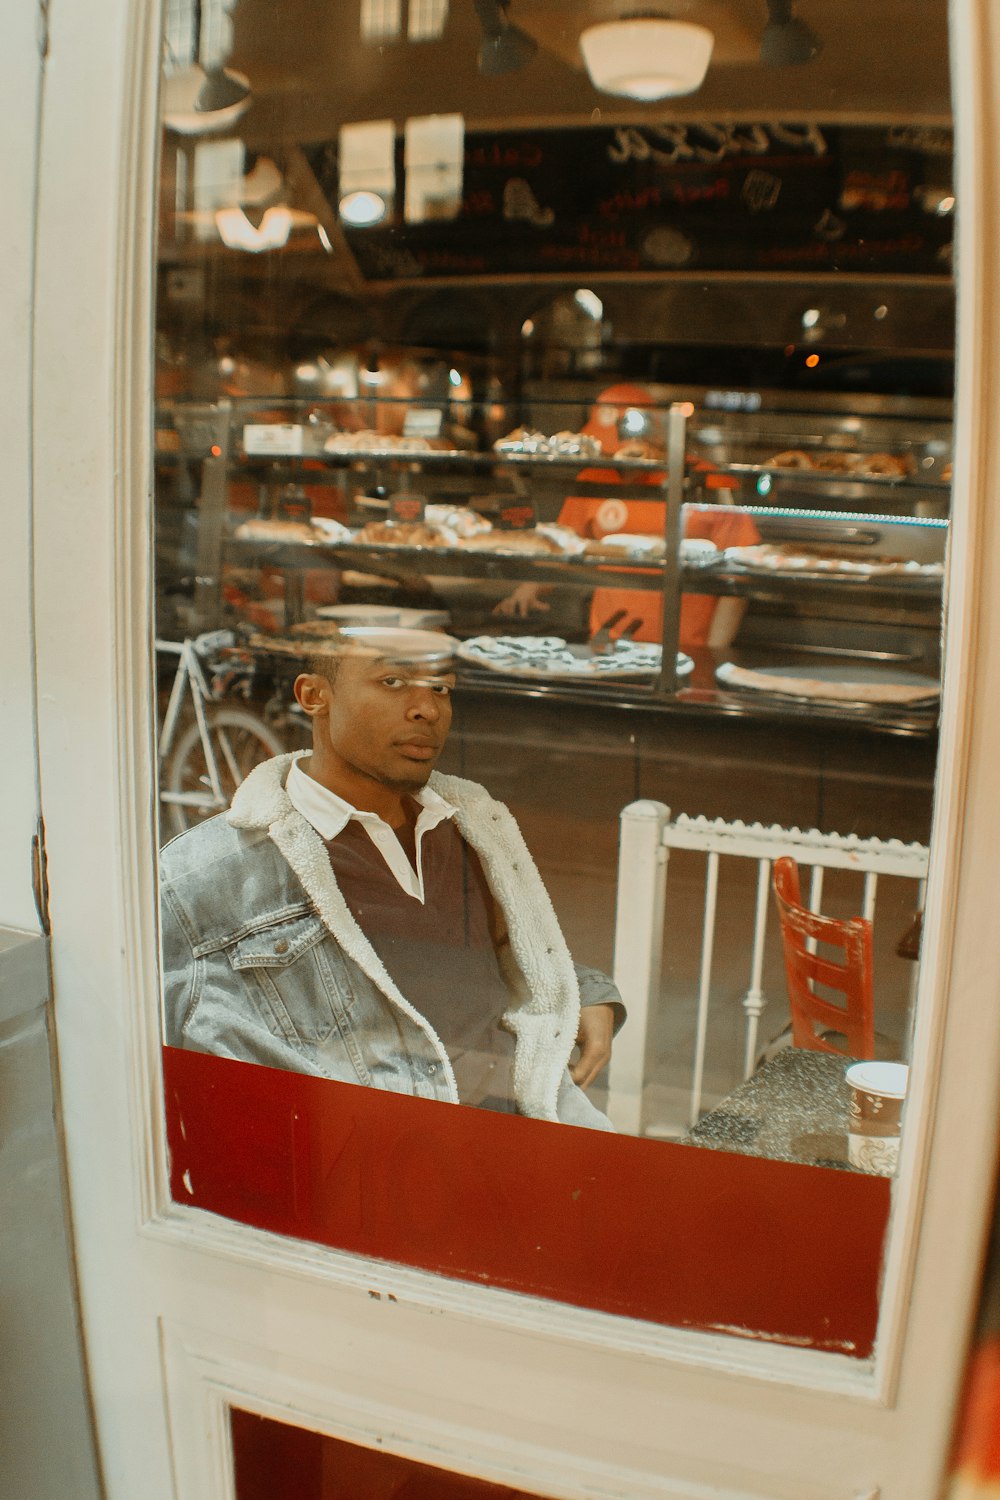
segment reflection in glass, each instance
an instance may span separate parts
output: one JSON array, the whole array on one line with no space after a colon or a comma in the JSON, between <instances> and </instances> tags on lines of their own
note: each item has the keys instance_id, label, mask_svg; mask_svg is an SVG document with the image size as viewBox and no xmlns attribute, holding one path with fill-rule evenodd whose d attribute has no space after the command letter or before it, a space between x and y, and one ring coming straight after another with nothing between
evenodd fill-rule
<instances>
[{"instance_id":1,"label":"reflection in glass","mask_svg":"<svg viewBox=\"0 0 1000 1500\"><path fill-rule=\"evenodd\" d=\"M302 6L299 25L276 26L266 6L169 6L166 72L200 84L179 115L165 92L155 421L157 692L167 1041L223 1060L425 1100L461 1100L479 1127L537 1130L505 1113L607 1127L660 1155L754 1157L831 1168L877 1195L887 1184L850 1157L852 1061L909 1061L918 951L896 950L922 908L933 789L951 464L953 194L944 4L925 6L922 68L885 73L876 36L827 26L820 48L799 19L761 14L739 43L718 35L696 108L609 106L582 68L578 28L535 4ZM873 1036L824 1053L795 1028L772 873L782 857L797 862L802 909L838 922L870 922ZM200 89L210 78L247 89L236 105Z\"/></svg>"},{"instance_id":2,"label":"reflection in glass","mask_svg":"<svg viewBox=\"0 0 1000 1500\"><path fill-rule=\"evenodd\" d=\"M530 854L509 812L474 782L433 773L450 730L454 641L443 633L374 626L336 628L325 646L315 646L293 686L297 702L313 727L312 754L267 759L238 785L228 816L204 822L167 846L161 860L164 991L168 1043L242 1060L482 1108L610 1129L576 1083L590 1084L606 1061L621 1001L611 981L594 970L574 966ZM230 739L217 718L211 731L226 747ZM567 1067L577 1039L582 1049L570 1075Z\"/></svg>"}]
</instances>

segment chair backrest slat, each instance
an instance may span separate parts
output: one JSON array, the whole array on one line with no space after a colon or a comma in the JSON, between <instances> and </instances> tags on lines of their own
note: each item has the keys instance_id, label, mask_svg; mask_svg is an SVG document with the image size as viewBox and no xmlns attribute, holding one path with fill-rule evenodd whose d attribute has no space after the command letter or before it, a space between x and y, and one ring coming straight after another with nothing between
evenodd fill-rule
<instances>
[{"instance_id":1,"label":"chair backrest slat","mask_svg":"<svg viewBox=\"0 0 1000 1500\"><path fill-rule=\"evenodd\" d=\"M780 918L794 1042L798 1047L866 1059L875 1057L875 1044L872 966L872 923L863 916L841 921L803 908L797 864L785 855L774 862L773 885ZM811 946L818 942L843 950L842 962L818 955ZM843 995L843 1003L821 997L814 991L817 983ZM821 1034L817 1027L843 1035L846 1046L837 1046Z\"/></svg>"}]
</instances>

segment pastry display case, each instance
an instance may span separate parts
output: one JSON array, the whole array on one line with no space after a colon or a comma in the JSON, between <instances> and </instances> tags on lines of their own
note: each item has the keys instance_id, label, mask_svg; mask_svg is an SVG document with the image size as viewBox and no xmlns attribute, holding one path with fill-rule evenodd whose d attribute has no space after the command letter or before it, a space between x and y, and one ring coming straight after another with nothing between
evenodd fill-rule
<instances>
[{"instance_id":1,"label":"pastry display case","mask_svg":"<svg viewBox=\"0 0 1000 1500\"><path fill-rule=\"evenodd\" d=\"M345 621L420 619L446 628L459 639L459 685L496 695L543 697L664 712L851 721L893 733L927 735L936 725L940 632L951 460L951 429L945 404L857 398L819 410L728 399L722 410L709 393L661 390L651 408L625 410L613 452L587 433L590 397L529 393L517 407L464 401L459 424L446 406L344 399L335 404L273 398L162 406L158 421L158 562L162 607L176 616L160 633L190 634L225 624L238 626L243 645L280 671ZM684 638L689 600L710 620L719 600L739 600L731 636Z\"/></svg>"}]
</instances>

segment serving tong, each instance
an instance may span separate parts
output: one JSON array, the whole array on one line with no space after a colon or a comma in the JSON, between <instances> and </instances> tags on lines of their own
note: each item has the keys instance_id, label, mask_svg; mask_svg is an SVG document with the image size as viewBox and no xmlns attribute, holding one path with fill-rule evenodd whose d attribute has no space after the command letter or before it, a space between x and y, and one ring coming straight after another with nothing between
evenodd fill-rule
<instances>
[{"instance_id":1,"label":"serving tong","mask_svg":"<svg viewBox=\"0 0 1000 1500\"><path fill-rule=\"evenodd\" d=\"M628 613L627 609L621 608L608 617L593 635L589 643L592 654L603 655L611 653L615 648L615 642L611 637L611 631ZM633 617L619 633L617 640L631 641L643 623L641 617Z\"/></svg>"}]
</instances>

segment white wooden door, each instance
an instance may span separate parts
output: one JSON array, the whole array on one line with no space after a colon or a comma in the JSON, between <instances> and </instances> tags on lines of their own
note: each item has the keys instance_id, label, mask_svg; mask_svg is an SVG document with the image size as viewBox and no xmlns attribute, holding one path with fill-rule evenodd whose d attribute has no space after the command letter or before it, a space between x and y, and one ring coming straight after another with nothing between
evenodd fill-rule
<instances>
[{"instance_id":1,"label":"white wooden door","mask_svg":"<svg viewBox=\"0 0 1000 1500\"><path fill-rule=\"evenodd\" d=\"M995 918L994 850L1000 830L993 768L1000 727L1000 534L992 487L1000 461L994 345L1000 333L1000 265L993 228L1000 201L995 114L1000 105L1000 44L991 0L955 0L953 42L959 136L961 365L943 736L916 1053L919 1126L905 1142L876 1364L660 1328L448 1281L269 1236L171 1204L167 1193L159 1061L150 695L150 350L159 14L151 0L62 0L51 8L39 204L33 388L35 555L15 531L14 542L35 587L41 788L48 847L55 993L66 1133L88 1356L109 1500L220 1500L233 1494L225 1411L231 1405L554 1497L667 1495L755 1500L933 1500L945 1458L993 1175L1000 1093L1000 927ZM5 879L18 868L19 852L0 853Z\"/></svg>"}]
</instances>

